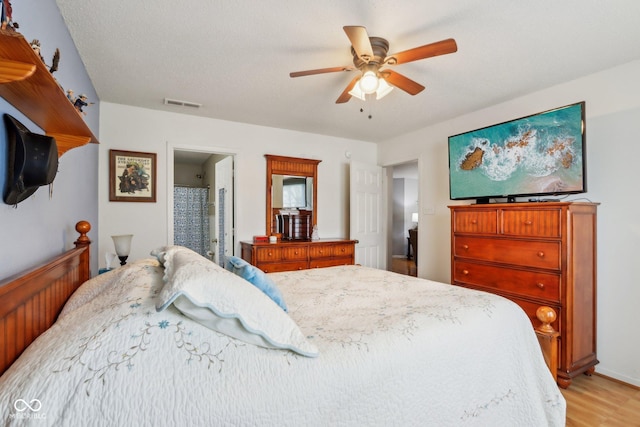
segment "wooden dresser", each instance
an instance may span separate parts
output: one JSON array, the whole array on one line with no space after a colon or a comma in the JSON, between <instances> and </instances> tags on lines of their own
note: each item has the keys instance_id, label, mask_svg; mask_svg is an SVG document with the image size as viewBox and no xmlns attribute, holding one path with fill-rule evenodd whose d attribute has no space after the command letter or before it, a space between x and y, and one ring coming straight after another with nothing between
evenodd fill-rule
<instances>
[{"instance_id":1,"label":"wooden dresser","mask_svg":"<svg viewBox=\"0 0 640 427\"><path fill-rule=\"evenodd\" d=\"M241 255L243 259L267 273L343 265L354 265L355 248L356 240L334 239L322 239L315 241L286 241L275 243L265 243L241 242Z\"/></svg>"},{"instance_id":2,"label":"wooden dresser","mask_svg":"<svg viewBox=\"0 0 640 427\"><path fill-rule=\"evenodd\" d=\"M558 384L565 389L579 373L592 373L598 361L596 355L596 203L544 202L540 203L516 203L451 206L451 232L452 284L495 293L511 299L522 307L536 327L539 323L536 317L536 309L543 304L552 307L558 315L553 327L560 333L560 346L558 354Z\"/></svg>"}]
</instances>

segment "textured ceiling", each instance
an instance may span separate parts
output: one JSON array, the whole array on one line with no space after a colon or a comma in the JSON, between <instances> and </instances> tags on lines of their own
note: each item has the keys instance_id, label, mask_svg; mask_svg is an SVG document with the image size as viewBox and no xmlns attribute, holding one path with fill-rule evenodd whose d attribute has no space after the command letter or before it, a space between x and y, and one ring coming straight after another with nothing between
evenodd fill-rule
<instances>
[{"instance_id":1,"label":"textured ceiling","mask_svg":"<svg viewBox=\"0 0 640 427\"><path fill-rule=\"evenodd\" d=\"M130 105L234 121L377 142L566 81L640 58L640 0L538 0L534 2L507 0L398 0L234 1L191 0L183 3L172 0L56 0L101 101ZM344 25L364 25L371 36L385 37L392 53L452 37L458 42L458 53L395 66L394 70L426 86L426 90L413 97L397 89L382 100L362 102L354 98L344 105L334 102L355 74L351 72L316 75L291 79L288 72L353 64L349 42L343 30ZM164 97L202 104L201 109L163 105Z\"/></svg>"}]
</instances>

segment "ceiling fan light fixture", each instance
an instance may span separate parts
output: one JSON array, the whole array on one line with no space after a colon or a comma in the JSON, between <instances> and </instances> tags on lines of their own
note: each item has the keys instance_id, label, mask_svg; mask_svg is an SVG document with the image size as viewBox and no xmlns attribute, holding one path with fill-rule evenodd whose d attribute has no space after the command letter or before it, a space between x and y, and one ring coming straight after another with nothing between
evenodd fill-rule
<instances>
[{"instance_id":1,"label":"ceiling fan light fixture","mask_svg":"<svg viewBox=\"0 0 640 427\"><path fill-rule=\"evenodd\" d=\"M360 84L355 84L352 89L348 92L349 94L350 95L363 101L366 101L366 95L361 89L359 85Z\"/></svg>"},{"instance_id":2,"label":"ceiling fan light fixture","mask_svg":"<svg viewBox=\"0 0 640 427\"><path fill-rule=\"evenodd\" d=\"M362 76L358 82L358 85L362 92L366 94L371 94L377 91L379 84L379 79L374 71L369 70L364 72Z\"/></svg>"},{"instance_id":3,"label":"ceiling fan light fixture","mask_svg":"<svg viewBox=\"0 0 640 427\"><path fill-rule=\"evenodd\" d=\"M389 85L384 78L380 78L379 81L378 89L376 91L376 100L380 100L381 99L388 94L393 90L393 86Z\"/></svg>"}]
</instances>

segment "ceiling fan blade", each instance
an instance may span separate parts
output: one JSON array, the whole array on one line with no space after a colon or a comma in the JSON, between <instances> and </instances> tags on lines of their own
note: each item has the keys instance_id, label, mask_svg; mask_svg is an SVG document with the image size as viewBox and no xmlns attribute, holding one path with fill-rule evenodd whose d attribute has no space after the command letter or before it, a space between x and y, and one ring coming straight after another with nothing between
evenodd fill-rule
<instances>
[{"instance_id":1,"label":"ceiling fan blade","mask_svg":"<svg viewBox=\"0 0 640 427\"><path fill-rule=\"evenodd\" d=\"M398 73L391 70L385 70L380 73L386 81L390 84L412 95L416 95L426 88L418 83Z\"/></svg>"},{"instance_id":2,"label":"ceiling fan blade","mask_svg":"<svg viewBox=\"0 0 640 427\"><path fill-rule=\"evenodd\" d=\"M453 53L457 51L457 45L454 39L447 39L441 41L429 44L404 51L390 55L385 58L385 63L392 65L406 63L427 58Z\"/></svg>"},{"instance_id":3,"label":"ceiling fan blade","mask_svg":"<svg viewBox=\"0 0 640 427\"><path fill-rule=\"evenodd\" d=\"M292 78L311 75L327 73L346 71L351 71L356 68L352 66L343 66L341 67L335 67L318 69L302 71L295 72L291 72L290 75Z\"/></svg>"},{"instance_id":4,"label":"ceiling fan blade","mask_svg":"<svg viewBox=\"0 0 640 427\"><path fill-rule=\"evenodd\" d=\"M336 101L336 104L345 103L349 101L351 97L349 93L353 88L358 80L359 80L360 76L356 76L347 86L339 97Z\"/></svg>"},{"instance_id":5,"label":"ceiling fan blade","mask_svg":"<svg viewBox=\"0 0 640 427\"><path fill-rule=\"evenodd\" d=\"M344 26L343 28L352 45L354 50L360 59L367 63L373 58L373 51L366 28L361 26Z\"/></svg>"}]
</instances>

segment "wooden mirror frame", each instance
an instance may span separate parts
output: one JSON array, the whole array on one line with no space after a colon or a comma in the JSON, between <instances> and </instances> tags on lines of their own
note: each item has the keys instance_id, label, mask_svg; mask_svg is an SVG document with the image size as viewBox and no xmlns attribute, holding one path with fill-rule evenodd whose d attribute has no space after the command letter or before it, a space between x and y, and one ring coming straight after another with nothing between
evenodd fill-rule
<instances>
[{"instance_id":1,"label":"wooden mirror frame","mask_svg":"<svg viewBox=\"0 0 640 427\"><path fill-rule=\"evenodd\" d=\"M265 157L267 161L266 178L266 235L269 236L276 232L275 227L275 217L272 205L272 175L287 175L313 178L312 203L312 225L317 225L317 168L321 160L298 158L281 156L266 154Z\"/></svg>"}]
</instances>

